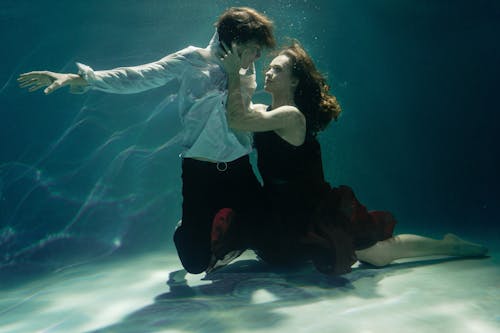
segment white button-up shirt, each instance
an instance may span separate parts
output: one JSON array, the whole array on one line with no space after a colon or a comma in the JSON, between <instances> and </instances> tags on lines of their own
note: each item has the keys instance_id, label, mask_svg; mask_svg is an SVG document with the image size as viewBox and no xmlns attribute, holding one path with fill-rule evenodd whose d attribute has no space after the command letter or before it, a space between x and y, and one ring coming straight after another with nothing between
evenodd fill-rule
<instances>
[{"instance_id":1,"label":"white button-up shirt","mask_svg":"<svg viewBox=\"0 0 500 333\"><path fill-rule=\"evenodd\" d=\"M252 148L252 138L251 133L231 130L228 126L225 107L227 96L227 78L221 62L216 53L219 47L218 37L216 33L205 50L211 55L208 59L199 54L200 48L191 46L151 63L132 67L123 67L110 70L95 71L88 66L78 63L79 73L89 84L82 92L93 89L111 93L127 94L136 93L164 85L172 80L178 80L179 84L177 103L183 129L180 135L180 142L184 150L181 156L185 157L202 158L222 162L232 161L249 153ZM254 65L241 75L242 83L242 91L246 105L250 106L251 98L256 88Z\"/></svg>"}]
</instances>

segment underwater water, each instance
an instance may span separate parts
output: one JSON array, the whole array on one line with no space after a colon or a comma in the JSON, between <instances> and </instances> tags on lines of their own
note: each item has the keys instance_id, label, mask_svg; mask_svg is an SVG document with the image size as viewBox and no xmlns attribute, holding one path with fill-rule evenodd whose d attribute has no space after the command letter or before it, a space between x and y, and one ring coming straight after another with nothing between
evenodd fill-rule
<instances>
[{"instance_id":1,"label":"underwater water","mask_svg":"<svg viewBox=\"0 0 500 333\"><path fill-rule=\"evenodd\" d=\"M500 139L497 91L500 84L500 3L494 0L464 1L441 0L209 1L112 0L100 1L0 1L1 60L0 87L0 332L157 332L271 332L286 329L303 333L336 328L341 332L366 332L397 331L388 318L382 318L384 311L399 311L392 320L408 328L405 332L431 332L445 329L455 332L500 332L498 258L500 233L497 211L500 207L498 145ZM213 23L226 7L245 5L261 10L274 20L280 45L289 37L298 38L329 79L330 87L344 108L341 118L320 135L327 179L332 185L348 184L368 208L391 210L398 219L396 233L414 233L437 237L450 231L490 247L491 259L450 261L422 265L408 264L377 270L360 268L341 278L330 279L307 269L296 272L277 272L255 264L250 254L212 278L188 276L186 281L165 283L181 266L172 243L173 228L181 217L180 147L175 144L180 125L171 95L176 87L169 85L135 95L110 95L96 91L74 96L64 88L46 97L41 91L30 93L18 87L17 75L33 70L76 72L75 61L100 69L148 63L190 45L206 46L214 31ZM262 91L263 75L259 75L255 102L269 102L269 97ZM261 70L271 58L263 57L256 66ZM333 319L325 319L328 313L337 313ZM432 303L434 312L422 308Z\"/></svg>"}]
</instances>

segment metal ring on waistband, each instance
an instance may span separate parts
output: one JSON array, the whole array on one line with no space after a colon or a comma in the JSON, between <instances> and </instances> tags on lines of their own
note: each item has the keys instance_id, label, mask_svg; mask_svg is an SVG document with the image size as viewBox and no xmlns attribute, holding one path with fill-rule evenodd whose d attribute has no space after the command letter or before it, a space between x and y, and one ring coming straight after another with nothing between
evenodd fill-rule
<instances>
[{"instance_id":1,"label":"metal ring on waistband","mask_svg":"<svg viewBox=\"0 0 500 333\"><path fill-rule=\"evenodd\" d=\"M218 171L222 172L226 171L228 167L226 162L218 162L216 166Z\"/></svg>"}]
</instances>

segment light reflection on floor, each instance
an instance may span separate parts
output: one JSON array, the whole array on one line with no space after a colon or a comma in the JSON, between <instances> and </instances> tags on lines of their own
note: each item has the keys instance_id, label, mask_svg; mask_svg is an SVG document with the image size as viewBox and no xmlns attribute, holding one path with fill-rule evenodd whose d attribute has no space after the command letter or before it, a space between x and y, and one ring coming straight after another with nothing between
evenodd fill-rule
<instances>
[{"instance_id":1,"label":"light reflection on floor","mask_svg":"<svg viewBox=\"0 0 500 333\"><path fill-rule=\"evenodd\" d=\"M0 333L33 332L207 332L270 332L355 332L359 333L422 332L487 333L500 332L500 266L495 253L488 259L447 260L441 259L400 263L381 269L359 266L351 273L340 278L332 278L316 273L310 266L287 271L272 269L256 261L252 252L247 252L235 263L208 276L184 274L179 268L178 261L174 253L155 253L132 259L88 264L69 268L15 288L0 290Z\"/></svg>"}]
</instances>

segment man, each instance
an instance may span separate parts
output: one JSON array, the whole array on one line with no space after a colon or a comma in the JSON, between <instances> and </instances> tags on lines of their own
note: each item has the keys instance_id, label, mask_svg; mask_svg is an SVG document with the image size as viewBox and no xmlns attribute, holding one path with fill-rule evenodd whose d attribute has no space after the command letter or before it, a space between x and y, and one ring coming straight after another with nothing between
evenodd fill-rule
<instances>
[{"instance_id":1,"label":"man","mask_svg":"<svg viewBox=\"0 0 500 333\"><path fill-rule=\"evenodd\" d=\"M78 63L79 73L74 74L39 71L22 74L18 80L21 87L34 91L46 87L44 91L47 95L68 84L72 93L82 93L92 89L112 93L136 93L161 86L173 80L179 80L179 111L183 127L181 143L184 150L182 154L183 205L182 210L182 222L175 231L174 240L181 262L189 273L201 273L214 263L211 248L212 221L221 208L232 207L236 211L247 214L255 205L260 187L251 167L248 155L252 148L251 133L234 131L228 127L225 107L227 96L227 76L220 61L226 51L222 45L237 43L241 62L242 95L248 107L256 86L253 62L260 57L263 48L275 47L272 22L264 15L251 8L241 7L227 9L215 24L217 31L206 48L188 47L152 63L133 67L125 67L101 71L95 71L88 66Z\"/></svg>"}]
</instances>

